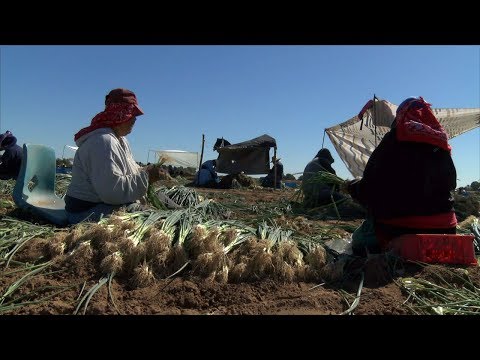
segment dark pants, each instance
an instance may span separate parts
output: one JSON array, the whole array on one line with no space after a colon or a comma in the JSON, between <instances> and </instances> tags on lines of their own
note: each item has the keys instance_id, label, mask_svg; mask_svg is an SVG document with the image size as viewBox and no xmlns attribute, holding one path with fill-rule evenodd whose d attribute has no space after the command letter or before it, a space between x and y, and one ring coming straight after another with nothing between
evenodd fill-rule
<instances>
[{"instance_id":1,"label":"dark pants","mask_svg":"<svg viewBox=\"0 0 480 360\"><path fill-rule=\"evenodd\" d=\"M338 202L346 197L334 190L333 194L331 189L327 187L320 188L316 187L308 187L304 189L304 204L306 207L313 208L330 204L332 203L332 197L333 201Z\"/></svg>"},{"instance_id":2,"label":"dark pants","mask_svg":"<svg viewBox=\"0 0 480 360\"><path fill-rule=\"evenodd\" d=\"M274 179L270 177L267 176L261 179L261 183L262 187L269 187L273 188L274 186ZM276 184L276 188L279 189L281 188L281 180L277 180Z\"/></svg>"},{"instance_id":3,"label":"dark pants","mask_svg":"<svg viewBox=\"0 0 480 360\"><path fill-rule=\"evenodd\" d=\"M87 222L98 222L104 217L111 215L114 211L119 210L123 206L126 212L130 212L141 211L146 210L147 206L137 203L133 203L126 205L111 205L102 203L97 205L90 209L80 212L67 212L67 216L69 224L76 224L84 221Z\"/></svg>"}]
</instances>

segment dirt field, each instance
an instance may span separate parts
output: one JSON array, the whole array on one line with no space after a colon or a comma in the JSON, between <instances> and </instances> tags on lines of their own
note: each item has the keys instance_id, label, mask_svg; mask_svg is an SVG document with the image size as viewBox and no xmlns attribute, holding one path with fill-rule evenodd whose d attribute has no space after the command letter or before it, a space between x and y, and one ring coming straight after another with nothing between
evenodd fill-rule
<instances>
[{"instance_id":1,"label":"dirt field","mask_svg":"<svg viewBox=\"0 0 480 360\"><path fill-rule=\"evenodd\" d=\"M440 277L448 279L452 271L461 271L466 268L473 284L480 289L480 271L478 267L441 266L437 265L421 266L417 264L400 263L393 267L385 255L373 255L366 259L351 259L343 265L343 275L334 280L313 282L281 281L268 277L261 280L235 283L224 283L197 276L187 270L170 279L156 280L148 286L134 289L128 279L114 276L110 285L106 281L90 299L87 306L79 306L79 300L101 279L95 263L78 258L63 255L55 258L52 265L16 289L15 296L4 296L2 315L72 314L77 310L77 314L84 314L173 315L310 315L341 314L350 308L359 293L358 304L350 313L355 315L412 314L411 310L405 305L408 295L399 284L402 278L411 277L436 282ZM293 196L293 190L245 189L224 190L210 189L196 189L202 196L214 199L220 203L249 205L238 211L232 206L234 218L252 222L267 213L280 225L291 229L302 236L313 236L326 226L345 225L349 230L361 224L361 219L341 223L334 220L322 221L281 210ZM32 263L44 255L45 239L39 238L31 240L14 255L13 260L24 263ZM7 269L3 263L0 276L0 297L16 281L26 274L11 261ZM12 206L1 208L1 214L11 216L25 216ZM335 230L338 237L349 238L350 232L338 226ZM2 199L9 200L5 194Z\"/></svg>"}]
</instances>

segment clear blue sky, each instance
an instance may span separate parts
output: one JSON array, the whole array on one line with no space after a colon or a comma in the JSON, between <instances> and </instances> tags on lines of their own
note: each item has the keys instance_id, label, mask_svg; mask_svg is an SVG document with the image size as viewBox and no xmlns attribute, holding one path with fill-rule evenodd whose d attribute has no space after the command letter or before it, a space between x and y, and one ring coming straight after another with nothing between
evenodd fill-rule
<instances>
[{"instance_id":1,"label":"clear blue sky","mask_svg":"<svg viewBox=\"0 0 480 360\"><path fill-rule=\"evenodd\" d=\"M87 126L96 114L104 109L104 97L112 88L123 87L134 91L145 114L139 117L132 132L128 137L136 160L146 162L149 149L200 151L202 133L206 137L204 160L218 157L212 148L217 137L223 137L233 143L244 141L266 133L277 139L278 156L282 158L286 173L302 172L305 166L321 147L324 129L344 121L355 115L373 95L397 104L409 96L422 96L436 108L467 108L480 107L480 46L326 46L272 45L164 46L160 45L142 46L1 46L0 131L12 130L20 143L44 143L56 148L57 157L61 157L64 145L74 145L73 136L80 128ZM477 128L450 141L459 181L459 187L480 179L480 132ZM335 159L334 167L341 178L352 178L326 135L325 146L330 149Z\"/></svg>"}]
</instances>

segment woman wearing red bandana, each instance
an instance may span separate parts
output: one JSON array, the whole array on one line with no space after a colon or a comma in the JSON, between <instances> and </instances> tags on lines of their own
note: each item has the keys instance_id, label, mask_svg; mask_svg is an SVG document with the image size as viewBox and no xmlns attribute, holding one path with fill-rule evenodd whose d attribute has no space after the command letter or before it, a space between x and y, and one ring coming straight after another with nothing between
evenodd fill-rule
<instances>
[{"instance_id":1,"label":"woman wearing red bandana","mask_svg":"<svg viewBox=\"0 0 480 360\"><path fill-rule=\"evenodd\" d=\"M72 172L72 179L65 197L67 215L70 223L74 224L85 220L92 221L97 221L102 217L110 214L122 206L130 206L146 194L149 182L154 182L158 180L160 175L158 170L154 167L141 168L135 161L128 142L125 136L131 132L137 117L143 114L135 95L132 91L120 88L110 91L105 100L105 110L96 115L91 121L91 125L82 129L74 135L74 139L78 148L75 155Z\"/></svg>"},{"instance_id":2,"label":"woman wearing red bandana","mask_svg":"<svg viewBox=\"0 0 480 360\"><path fill-rule=\"evenodd\" d=\"M349 182L348 193L367 209L368 217L352 236L352 247L355 254L376 253L385 250L389 241L400 235L426 233L455 234L457 222L454 211L452 191L456 188L456 170L451 157L451 149L446 132L435 117L430 106L422 97L405 99L398 108L390 130L373 152L365 168L362 179Z\"/></svg>"}]
</instances>

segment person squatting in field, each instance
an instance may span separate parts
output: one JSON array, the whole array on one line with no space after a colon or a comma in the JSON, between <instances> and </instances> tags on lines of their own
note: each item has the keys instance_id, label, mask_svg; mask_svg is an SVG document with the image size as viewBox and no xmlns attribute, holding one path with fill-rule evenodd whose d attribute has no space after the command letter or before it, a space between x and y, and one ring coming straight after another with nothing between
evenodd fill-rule
<instances>
[{"instance_id":1,"label":"person squatting in field","mask_svg":"<svg viewBox=\"0 0 480 360\"><path fill-rule=\"evenodd\" d=\"M457 222L453 206L454 202L452 192L456 187L456 171L451 155L451 147L448 143L448 135L434 115L430 105L421 97L409 97L399 105L390 130L383 138L368 160L362 178L348 182L346 188L352 197L367 209L367 218L352 236L352 249L355 254L364 256L366 252L377 253L383 251L391 240L399 235L424 233L437 234L455 234ZM363 116L364 107L358 117Z\"/></svg>"},{"instance_id":2,"label":"person squatting in field","mask_svg":"<svg viewBox=\"0 0 480 360\"><path fill-rule=\"evenodd\" d=\"M128 211L134 211L141 208L138 201L146 195L149 184L160 179L162 170L154 165L140 167L135 161L126 137L132 130L138 116L143 115L143 111L138 105L136 95L130 90L119 88L110 91L105 97L105 110L97 114L92 120L90 126L83 128L75 134L74 139L78 149L75 155L72 171L72 178L65 197L67 215L70 225L86 220L95 222L123 206Z\"/></svg>"}]
</instances>

